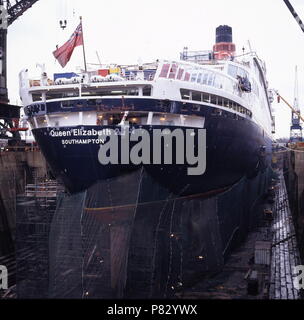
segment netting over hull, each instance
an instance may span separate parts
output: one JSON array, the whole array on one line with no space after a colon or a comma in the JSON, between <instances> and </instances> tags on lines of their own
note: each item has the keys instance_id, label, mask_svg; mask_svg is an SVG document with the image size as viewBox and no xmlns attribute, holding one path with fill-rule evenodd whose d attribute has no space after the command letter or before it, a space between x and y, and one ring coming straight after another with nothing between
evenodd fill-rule
<instances>
[{"instance_id":1,"label":"netting over hull","mask_svg":"<svg viewBox=\"0 0 304 320\"><path fill-rule=\"evenodd\" d=\"M171 193L154 180L143 168L132 173L108 180L100 181L85 191L71 195L60 193L58 197L56 211L51 198L46 202L36 198L29 201L22 200L17 206L17 232L16 236L17 250L17 293L19 298L169 298L185 286L191 285L200 278L206 277L221 270L226 257L234 246L241 242L256 224L259 217L259 204L268 187L271 170L266 170L250 180L244 178L228 190L213 197L200 194L188 196L181 196Z\"/></svg>"},{"instance_id":2,"label":"netting over hull","mask_svg":"<svg viewBox=\"0 0 304 320\"><path fill-rule=\"evenodd\" d=\"M205 198L200 195L182 197L170 193L154 181L142 168L135 172L118 178L98 182L86 191L70 196L61 196L53 219L49 239L50 252L49 297L57 298L137 298L170 297L179 289L190 284L196 279L221 270L224 260L230 249L244 238L250 229L254 227L258 219L257 204L266 191L271 171L267 170L250 180L245 178L224 193L210 198Z\"/></svg>"}]
</instances>

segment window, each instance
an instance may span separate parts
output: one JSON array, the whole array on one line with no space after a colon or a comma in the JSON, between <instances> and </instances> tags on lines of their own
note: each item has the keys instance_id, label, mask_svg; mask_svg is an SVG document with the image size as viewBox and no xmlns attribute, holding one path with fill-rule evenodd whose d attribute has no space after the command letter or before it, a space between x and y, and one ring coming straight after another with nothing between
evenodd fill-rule
<instances>
[{"instance_id":1,"label":"window","mask_svg":"<svg viewBox=\"0 0 304 320\"><path fill-rule=\"evenodd\" d=\"M200 83L201 81L202 75L203 74L199 73L197 79L197 83Z\"/></svg>"},{"instance_id":2,"label":"window","mask_svg":"<svg viewBox=\"0 0 304 320\"><path fill-rule=\"evenodd\" d=\"M42 98L41 94L32 94L32 96L33 102L37 101L41 101L42 99Z\"/></svg>"},{"instance_id":3,"label":"window","mask_svg":"<svg viewBox=\"0 0 304 320\"><path fill-rule=\"evenodd\" d=\"M47 92L46 95L46 100L55 99L61 99L63 96L63 94L61 93ZM79 96L79 94L75 95L78 96Z\"/></svg>"},{"instance_id":4,"label":"window","mask_svg":"<svg viewBox=\"0 0 304 320\"><path fill-rule=\"evenodd\" d=\"M169 76L170 79L175 79L175 77L177 70L177 65L174 63L173 63L170 69Z\"/></svg>"},{"instance_id":5,"label":"window","mask_svg":"<svg viewBox=\"0 0 304 320\"><path fill-rule=\"evenodd\" d=\"M163 64L159 77L163 77L166 78L170 67L170 64Z\"/></svg>"},{"instance_id":6,"label":"window","mask_svg":"<svg viewBox=\"0 0 304 320\"><path fill-rule=\"evenodd\" d=\"M224 99L222 97L218 97L217 100L218 103L216 103L220 106L224 106Z\"/></svg>"},{"instance_id":7,"label":"window","mask_svg":"<svg viewBox=\"0 0 304 320\"><path fill-rule=\"evenodd\" d=\"M208 85L213 86L214 84L215 74L214 73L210 73L208 79Z\"/></svg>"},{"instance_id":8,"label":"window","mask_svg":"<svg viewBox=\"0 0 304 320\"><path fill-rule=\"evenodd\" d=\"M192 91L192 100L197 101L201 101L201 92L196 91Z\"/></svg>"},{"instance_id":9,"label":"window","mask_svg":"<svg viewBox=\"0 0 304 320\"><path fill-rule=\"evenodd\" d=\"M181 68L178 70L177 79L180 80L182 79L183 72L184 74L184 69Z\"/></svg>"},{"instance_id":10,"label":"window","mask_svg":"<svg viewBox=\"0 0 304 320\"><path fill-rule=\"evenodd\" d=\"M73 91L75 92L67 92L62 94L62 98L69 97L75 97L79 96L79 92L77 91Z\"/></svg>"},{"instance_id":11,"label":"window","mask_svg":"<svg viewBox=\"0 0 304 320\"><path fill-rule=\"evenodd\" d=\"M233 77L236 78L237 76L237 69L239 69L235 66L230 64L228 66L228 74Z\"/></svg>"},{"instance_id":12,"label":"window","mask_svg":"<svg viewBox=\"0 0 304 320\"><path fill-rule=\"evenodd\" d=\"M219 96L206 93L198 91L193 91L186 89L180 89L181 97L181 99L187 100L200 101L217 105L221 107L233 109L235 111L241 113L250 117L252 117L252 113L248 110L236 102L226 98ZM199 111L201 110L200 105L192 105L191 109L193 110L191 111ZM182 111L188 111L186 106L183 106L181 110ZM220 110L222 109L217 109Z\"/></svg>"},{"instance_id":13,"label":"window","mask_svg":"<svg viewBox=\"0 0 304 320\"><path fill-rule=\"evenodd\" d=\"M215 77L214 84L215 87L221 89L222 87L222 83L224 82L222 77L220 75L216 75Z\"/></svg>"},{"instance_id":14,"label":"window","mask_svg":"<svg viewBox=\"0 0 304 320\"><path fill-rule=\"evenodd\" d=\"M188 100L190 99L190 90L182 89L180 89L181 97L181 99Z\"/></svg>"},{"instance_id":15,"label":"window","mask_svg":"<svg viewBox=\"0 0 304 320\"><path fill-rule=\"evenodd\" d=\"M216 97L217 96L211 95L211 103L213 104L217 104Z\"/></svg>"},{"instance_id":16,"label":"window","mask_svg":"<svg viewBox=\"0 0 304 320\"><path fill-rule=\"evenodd\" d=\"M143 96L151 96L151 86L145 86L143 89Z\"/></svg>"},{"instance_id":17,"label":"window","mask_svg":"<svg viewBox=\"0 0 304 320\"><path fill-rule=\"evenodd\" d=\"M190 73L188 72L185 73L184 81L189 81L190 77Z\"/></svg>"},{"instance_id":18,"label":"window","mask_svg":"<svg viewBox=\"0 0 304 320\"><path fill-rule=\"evenodd\" d=\"M203 93L203 101L209 103L210 103L210 95L206 93Z\"/></svg>"},{"instance_id":19,"label":"window","mask_svg":"<svg viewBox=\"0 0 304 320\"><path fill-rule=\"evenodd\" d=\"M203 84L207 84L208 74L209 73L205 73L203 77Z\"/></svg>"},{"instance_id":20,"label":"window","mask_svg":"<svg viewBox=\"0 0 304 320\"><path fill-rule=\"evenodd\" d=\"M133 89L128 89L126 94L124 95L134 96L138 96L139 94L137 87L135 90L135 88Z\"/></svg>"},{"instance_id":21,"label":"window","mask_svg":"<svg viewBox=\"0 0 304 320\"><path fill-rule=\"evenodd\" d=\"M197 74L195 73L193 74L192 74L191 78L191 82L195 82L197 77Z\"/></svg>"},{"instance_id":22,"label":"window","mask_svg":"<svg viewBox=\"0 0 304 320\"><path fill-rule=\"evenodd\" d=\"M111 89L101 89L93 91L84 91L82 92L82 96L122 96L120 95L127 96L125 95L137 96L139 95L139 91L138 88L132 87L127 87L129 88L124 87L122 88L114 88L110 90ZM143 89L150 87L151 86L148 86Z\"/></svg>"}]
</instances>

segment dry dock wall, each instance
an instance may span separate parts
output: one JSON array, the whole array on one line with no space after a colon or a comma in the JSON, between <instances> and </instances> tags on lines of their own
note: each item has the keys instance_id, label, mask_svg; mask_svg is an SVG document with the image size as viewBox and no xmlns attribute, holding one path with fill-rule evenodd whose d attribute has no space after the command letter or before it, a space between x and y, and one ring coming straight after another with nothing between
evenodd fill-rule
<instances>
[{"instance_id":1,"label":"dry dock wall","mask_svg":"<svg viewBox=\"0 0 304 320\"><path fill-rule=\"evenodd\" d=\"M16 223L16 195L24 192L25 184L33 181L35 177L38 178L46 176L47 170L46 163L40 151L36 150L30 150L28 151L8 151L0 152L0 257L11 253L14 249L14 243Z\"/></svg>"},{"instance_id":2,"label":"dry dock wall","mask_svg":"<svg viewBox=\"0 0 304 320\"><path fill-rule=\"evenodd\" d=\"M284 176L290 205L290 209L292 213L296 232L298 245L302 263L304 262L304 147L297 146L294 151L289 151L282 153L282 158L284 170Z\"/></svg>"}]
</instances>

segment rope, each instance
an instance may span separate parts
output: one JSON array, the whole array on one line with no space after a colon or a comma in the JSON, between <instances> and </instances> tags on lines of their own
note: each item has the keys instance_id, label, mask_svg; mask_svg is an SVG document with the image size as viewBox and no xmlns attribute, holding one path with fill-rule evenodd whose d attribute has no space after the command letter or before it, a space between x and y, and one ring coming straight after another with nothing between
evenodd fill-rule
<instances>
[{"instance_id":1,"label":"rope","mask_svg":"<svg viewBox=\"0 0 304 320\"><path fill-rule=\"evenodd\" d=\"M230 187L226 187L209 191L205 193L200 193L192 195L184 196L170 199L170 196L163 200L154 201L148 202L144 202L136 204L138 206L143 206L158 203L170 201L175 201L176 199L180 200L187 199L191 199L209 196L217 193L225 191L232 186L228 186ZM130 208L135 206L135 204L125 204L127 205L122 205L106 207L100 207L96 208L90 207L85 207L84 210L89 211L106 211L116 209L126 208Z\"/></svg>"}]
</instances>

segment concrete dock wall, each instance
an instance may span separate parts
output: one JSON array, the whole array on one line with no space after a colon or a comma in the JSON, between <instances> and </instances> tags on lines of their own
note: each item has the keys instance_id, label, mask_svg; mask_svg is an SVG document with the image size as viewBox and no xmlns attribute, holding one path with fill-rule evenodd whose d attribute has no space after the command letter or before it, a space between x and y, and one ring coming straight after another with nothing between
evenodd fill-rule
<instances>
[{"instance_id":1,"label":"concrete dock wall","mask_svg":"<svg viewBox=\"0 0 304 320\"><path fill-rule=\"evenodd\" d=\"M39 178L46 176L47 172L47 166L44 158L39 150L30 150L28 151L12 151L0 152L0 257L10 253L14 250L14 244L16 220L16 195L24 192L25 184L34 179L34 177Z\"/></svg>"},{"instance_id":2,"label":"concrete dock wall","mask_svg":"<svg viewBox=\"0 0 304 320\"><path fill-rule=\"evenodd\" d=\"M282 159L284 167L284 176L290 205L290 209L292 213L296 232L301 259L303 264L304 258L304 147L297 146L293 151L288 151L282 154Z\"/></svg>"}]
</instances>

